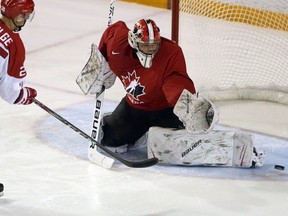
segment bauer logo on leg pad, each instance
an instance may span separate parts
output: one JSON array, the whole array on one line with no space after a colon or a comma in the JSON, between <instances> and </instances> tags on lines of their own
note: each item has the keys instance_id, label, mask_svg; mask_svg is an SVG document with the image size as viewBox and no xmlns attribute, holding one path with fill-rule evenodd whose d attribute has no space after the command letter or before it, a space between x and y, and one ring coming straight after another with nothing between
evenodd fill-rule
<instances>
[{"instance_id":1,"label":"bauer logo on leg pad","mask_svg":"<svg viewBox=\"0 0 288 216\"><path fill-rule=\"evenodd\" d=\"M192 145L192 146L187 149L183 152L182 153L182 157L184 157L192 151L194 151L192 150L199 146L202 141L203 140L200 140L198 141L193 144Z\"/></svg>"}]
</instances>

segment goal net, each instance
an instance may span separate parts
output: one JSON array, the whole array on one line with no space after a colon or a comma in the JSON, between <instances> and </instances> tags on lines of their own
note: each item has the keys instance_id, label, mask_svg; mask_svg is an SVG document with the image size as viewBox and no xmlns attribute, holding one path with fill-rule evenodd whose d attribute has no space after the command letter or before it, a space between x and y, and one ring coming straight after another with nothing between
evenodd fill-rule
<instances>
[{"instance_id":1,"label":"goal net","mask_svg":"<svg viewBox=\"0 0 288 216\"><path fill-rule=\"evenodd\" d=\"M288 104L288 0L282 0L175 0L173 7L173 17L172 28L177 31L172 38L179 41L179 45L182 47L186 60L189 75L193 80L197 90L205 94L212 100L248 99L269 101Z\"/></svg>"}]
</instances>

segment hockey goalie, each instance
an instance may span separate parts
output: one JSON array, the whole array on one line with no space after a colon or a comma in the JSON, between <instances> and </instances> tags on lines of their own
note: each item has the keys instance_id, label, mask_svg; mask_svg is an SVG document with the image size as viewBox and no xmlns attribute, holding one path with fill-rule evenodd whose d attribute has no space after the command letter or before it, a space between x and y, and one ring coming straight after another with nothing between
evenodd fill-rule
<instances>
[{"instance_id":1,"label":"hockey goalie","mask_svg":"<svg viewBox=\"0 0 288 216\"><path fill-rule=\"evenodd\" d=\"M117 77L122 83L126 94L112 113L106 114L100 119L99 110L95 112L93 125L97 132L92 131L92 136L102 145L119 154L131 149L147 147L149 157L156 157L162 163L181 165L226 166L241 167L262 166L264 154L258 154L253 146L252 136L244 133L212 130L218 119L218 112L213 103L204 97L196 93L193 82L188 75L182 49L172 41L160 36L160 30L154 21L150 19L142 19L135 23L134 27L130 30L123 21L119 21L107 28L102 36L98 47L94 44L92 46L90 59L77 79L77 83L85 94L96 94L96 107L100 107L102 99L97 96L102 94L102 90L112 87Z\"/></svg>"}]
</instances>

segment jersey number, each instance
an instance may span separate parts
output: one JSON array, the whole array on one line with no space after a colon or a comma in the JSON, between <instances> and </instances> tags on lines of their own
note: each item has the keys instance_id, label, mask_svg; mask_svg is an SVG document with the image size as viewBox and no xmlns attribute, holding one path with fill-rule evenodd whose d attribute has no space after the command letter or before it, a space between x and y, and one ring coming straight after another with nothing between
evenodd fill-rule
<instances>
[{"instance_id":1,"label":"jersey number","mask_svg":"<svg viewBox=\"0 0 288 216\"><path fill-rule=\"evenodd\" d=\"M19 77L20 76L21 77L25 77L26 75L27 74L24 66L20 67Z\"/></svg>"}]
</instances>

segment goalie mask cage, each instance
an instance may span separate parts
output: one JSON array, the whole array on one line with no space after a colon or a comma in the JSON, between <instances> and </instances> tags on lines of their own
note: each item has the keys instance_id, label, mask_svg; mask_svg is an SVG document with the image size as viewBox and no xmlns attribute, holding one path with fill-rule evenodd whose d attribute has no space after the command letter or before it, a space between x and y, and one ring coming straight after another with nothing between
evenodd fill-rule
<instances>
[{"instance_id":1,"label":"goalie mask cage","mask_svg":"<svg viewBox=\"0 0 288 216\"><path fill-rule=\"evenodd\" d=\"M288 104L288 0L283 0L173 0L172 13L172 39L179 43L183 50L186 60L188 72L194 83L197 90L207 96L212 100L223 100L246 99L277 102L279 103Z\"/></svg>"}]
</instances>

